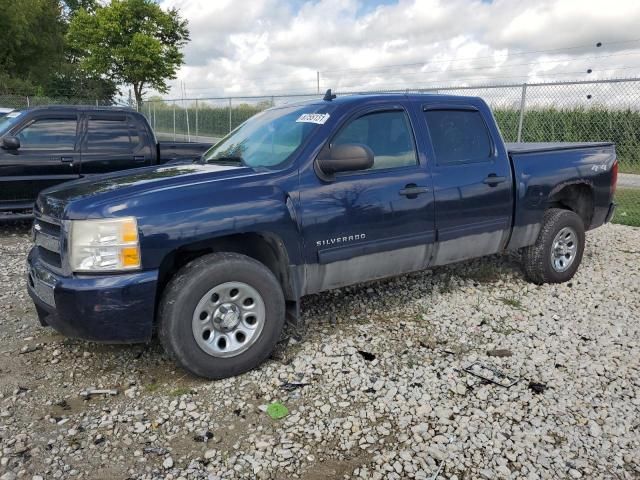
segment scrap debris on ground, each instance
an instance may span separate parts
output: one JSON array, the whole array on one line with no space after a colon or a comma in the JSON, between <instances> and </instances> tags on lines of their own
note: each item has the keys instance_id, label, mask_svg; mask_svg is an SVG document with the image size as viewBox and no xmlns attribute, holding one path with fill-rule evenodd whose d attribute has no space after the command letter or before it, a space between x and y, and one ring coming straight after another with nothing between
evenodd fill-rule
<instances>
[{"instance_id":1,"label":"scrap debris on ground","mask_svg":"<svg viewBox=\"0 0 640 480\"><path fill-rule=\"evenodd\" d=\"M237 378L211 382L191 377L165 357L156 341L146 346L108 346L67 339L49 329L40 327L25 288L25 260L29 245L28 226L0 226L0 475L0 479L255 479L531 479L581 478L590 479L636 479L640 477L640 278L637 253L640 248L640 229L611 225L590 232L582 267L570 284L537 286L525 282L514 255L497 256L308 297L302 305L307 331L282 345L272 359L260 368ZM519 380L507 389L467 373L463 368L476 362Z\"/></svg>"}]
</instances>

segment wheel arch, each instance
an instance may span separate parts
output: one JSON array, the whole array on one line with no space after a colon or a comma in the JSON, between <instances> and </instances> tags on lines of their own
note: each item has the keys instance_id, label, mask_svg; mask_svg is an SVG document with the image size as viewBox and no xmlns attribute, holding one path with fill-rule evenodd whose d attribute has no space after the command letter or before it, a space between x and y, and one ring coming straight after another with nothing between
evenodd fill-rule
<instances>
[{"instance_id":1,"label":"wheel arch","mask_svg":"<svg viewBox=\"0 0 640 480\"><path fill-rule=\"evenodd\" d=\"M290 259L284 242L278 235L271 232L248 232L221 236L182 245L165 256L162 261L159 268L158 293L156 298L160 299L167 284L177 271L192 260L207 254L218 252L230 252L242 254L261 262L272 272L282 287L285 299L290 300L295 300L299 299L298 290L298 283L290 268Z\"/></svg>"},{"instance_id":2,"label":"wheel arch","mask_svg":"<svg viewBox=\"0 0 640 480\"><path fill-rule=\"evenodd\" d=\"M572 183L559 185L550 192L547 204L547 209L556 208L573 211L582 219L585 230L589 229L593 219L594 211L594 194L592 185L586 182L576 182Z\"/></svg>"}]
</instances>

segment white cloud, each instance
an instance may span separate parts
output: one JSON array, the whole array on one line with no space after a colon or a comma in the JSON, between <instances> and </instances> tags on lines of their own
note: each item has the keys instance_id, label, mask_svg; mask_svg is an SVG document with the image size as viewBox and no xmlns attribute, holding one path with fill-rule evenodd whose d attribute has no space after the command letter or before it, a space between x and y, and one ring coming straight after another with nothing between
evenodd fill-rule
<instances>
[{"instance_id":1,"label":"white cloud","mask_svg":"<svg viewBox=\"0 0 640 480\"><path fill-rule=\"evenodd\" d=\"M289 3L277 0L163 0L162 7L176 7L189 22L192 40L185 49L186 63L181 69L170 96L179 97L179 82L184 80L188 97L305 92L313 92L316 87L316 71L321 71L321 89L356 90L460 84L472 84L600 78L640 75L640 41L628 42L640 39L640 0L537 0L496 0L489 3L478 0L401 0L395 4L382 4L374 8L365 8L365 0L323 0ZM566 49L554 52L523 54L523 52ZM394 64L413 64L405 67L383 68Z\"/></svg>"}]
</instances>

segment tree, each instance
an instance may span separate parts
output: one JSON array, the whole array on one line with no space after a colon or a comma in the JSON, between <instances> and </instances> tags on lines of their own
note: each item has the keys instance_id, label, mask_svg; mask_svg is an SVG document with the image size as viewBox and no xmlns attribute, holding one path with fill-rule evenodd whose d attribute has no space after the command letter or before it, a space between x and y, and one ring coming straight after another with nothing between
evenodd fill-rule
<instances>
[{"instance_id":1,"label":"tree","mask_svg":"<svg viewBox=\"0 0 640 480\"><path fill-rule=\"evenodd\" d=\"M92 14L82 7L72 15L67 36L70 47L78 52L81 68L91 76L109 78L119 83L133 85L136 102L140 105L146 90L152 88L165 94L168 90L167 80L176 78L177 68L185 62L181 49L189 39L187 22L180 17L176 9L164 11L152 0L113 0L110 4L103 6L98 5Z\"/></svg>"},{"instance_id":2,"label":"tree","mask_svg":"<svg viewBox=\"0 0 640 480\"><path fill-rule=\"evenodd\" d=\"M0 59L0 84L3 88L32 90L40 88L50 76L52 67L63 61L64 37L64 20L61 4L56 0L0 0Z\"/></svg>"}]
</instances>

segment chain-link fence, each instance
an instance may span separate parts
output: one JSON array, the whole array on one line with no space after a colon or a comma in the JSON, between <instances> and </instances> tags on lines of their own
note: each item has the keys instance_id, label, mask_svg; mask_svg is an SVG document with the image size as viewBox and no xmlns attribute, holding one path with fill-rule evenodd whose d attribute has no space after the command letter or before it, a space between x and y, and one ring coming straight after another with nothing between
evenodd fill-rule
<instances>
[{"instance_id":1,"label":"chain-link fence","mask_svg":"<svg viewBox=\"0 0 640 480\"><path fill-rule=\"evenodd\" d=\"M95 106L111 105L113 102L102 99L83 97L53 96L29 95L0 94L0 108L7 108L20 109L38 106L49 105L97 105Z\"/></svg>"},{"instance_id":2,"label":"chain-link fence","mask_svg":"<svg viewBox=\"0 0 640 480\"><path fill-rule=\"evenodd\" d=\"M615 221L640 226L640 78L608 80L472 86L455 86L400 90L406 92L479 96L489 103L506 142L597 141L615 141L620 167L619 185L616 199L619 204ZM138 109L146 115L160 139L184 141L214 142L260 111L273 106L317 98L318 94L286 95L159 100L147 102ZM23 108L41 105L64 104L104 105L109 103L100 99L14 95L0 95L0 107ZM373 92L337 92L337 94L399 92L399 89Z\"/></svg>"},{"instance_id":3,"label":"chain-link fence","mask_svg":"<svg viewBox=\"0 0 640 480\"><path fill-rule=\"evenodd\" d=\"M640 226L640 77L630 79L472 86L455 86L401 90L403 92L479 96L491 106L505 142L543 142L564 141L568 142L615 141L620 165L617 222ZM256 113L273 106L317 98L318 94L293 95L156 100L145 103L140 109L148 118L160 138L182 141L216 141ZM400 90L338 92L336 94L399 92Z\"/></svg>"}]
</instances>

